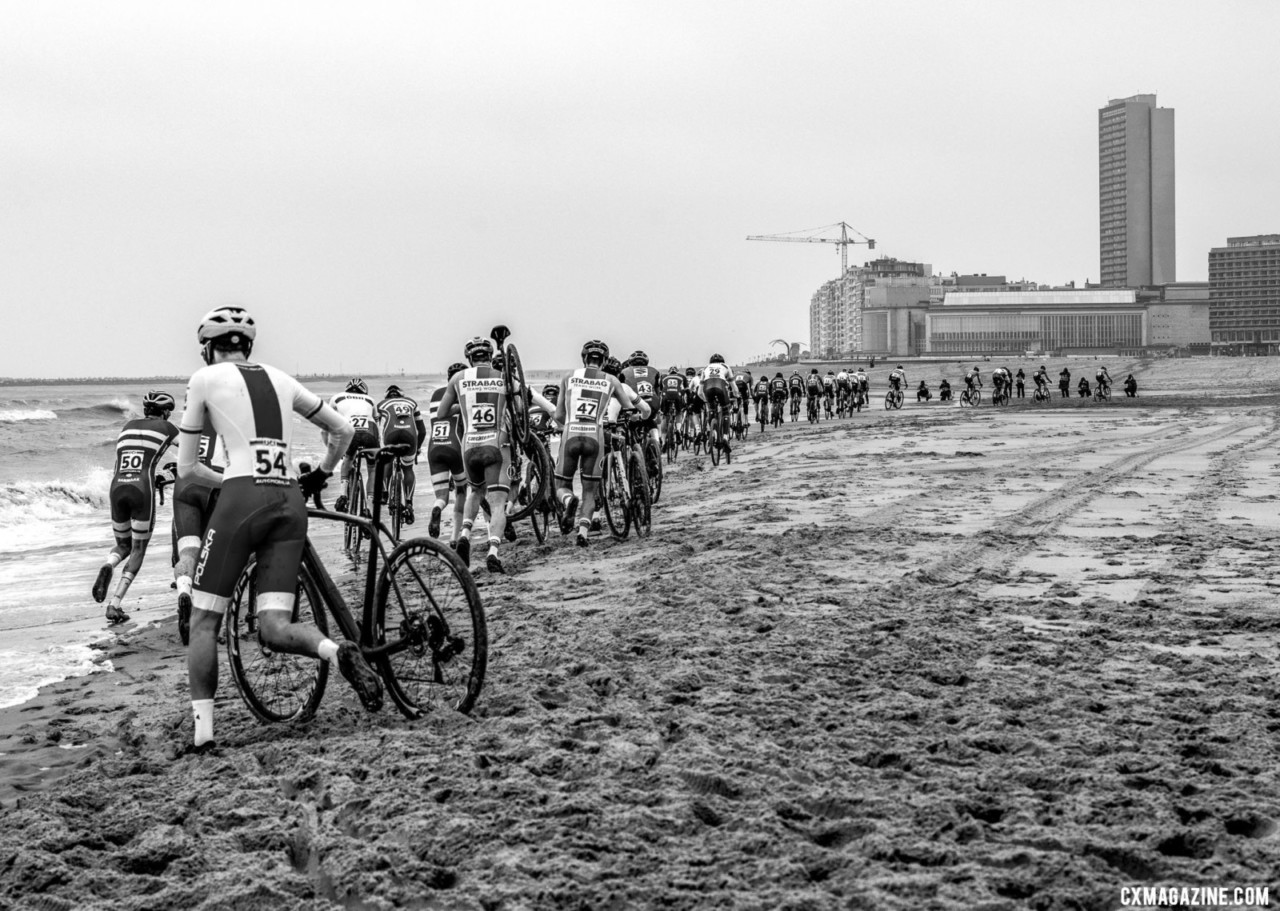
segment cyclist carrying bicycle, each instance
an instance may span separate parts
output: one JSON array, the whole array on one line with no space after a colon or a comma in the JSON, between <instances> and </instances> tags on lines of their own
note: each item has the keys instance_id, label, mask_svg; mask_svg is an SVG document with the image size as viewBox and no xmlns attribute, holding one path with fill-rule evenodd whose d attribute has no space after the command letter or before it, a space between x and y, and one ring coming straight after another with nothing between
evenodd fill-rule
<instances>
[{"instance_id":1,"label":"cyclist carrying bicycle","mask_svg":"<svg viewBox=\"0 0 1280 911\"><path fill-rule=\"evenodd\" d=\"M292 620L299 568L307 530L306 498L322 489L356 432L349 421L289 375L271 366L248 362L257 330L251 315L242 307L224 306L208 312L199 324L197 335L206 365L190 378L180 428L178 474L221 488L195 571L188 660L190 695L195 725L193 748L202 752L213 747L213 707L218 675L217 632L237 581L252 553L257 557L257 614L261 644L277 651L329 660L349 682L369 711L381 708L382 688L378 677L365 661L356 642L335 642L311 624ZM296 480L290 457L294 413L324 429L327 450L318 467ZM223 438L229 463L221 476L199 462L199 440L207 422Z\"/></svg>"},{"instance_id":2,"label":"cyclist carrying bicycle","mask_svg":"<svg viewBox=\"0 0 1280 911\"><path fill-rule=\"evenodd\" d=\"M328 404L346 419L355 431L342 462L340 478L345 488L356 458L363 458L371 466L373 455L359 456L359 450L376 450L380 445L376 420L377 405L368 393L368 387L364 380L354 377L347 384L344 392L334 395ZM373 471L365 471L365 503L373 503ZM335 500L335 511L347 512L347 498L344 493ZM363 509L364 518L369 516L368 506ZM321 435L327 445L328 440Z\"/></svg>"},{"instance_id":3,"label":"cyclist carrying bicycle","mask_svg":"<svg viewBox=\"0 0 1280 911\"><path fill-rule=\"evenodd\" d=\"M409 447L410 453L400 456L402 486L401 495L403 524L414 524L413 500L416 484L414 467L426 437L426 429L417 402L402 393L398 385L392 384L387 387L383 400L376 405L383 446L403 445Z\"/></svg>"},{"instance_id":4,"label":"cyclist carrying bicycle","mask_svg":"<svg viewBox=\"0 0 1280 911\"><path fill-rule=\"evenodd\" d=\"M603 370L610 354L607 344L597 339L584 343L581 353L583 367L573 371L561 380L555 419L563 428L560 448L555 471L557 495L564 507L561 531L567 534L577 523L577 546L588 547L588 534L596 507L604 455L604 421L609 405L615 400L620 407L639 409L640 419L650 417L650 405L634 391ZM572 493L573 478L580 472L582 482L582 513L578 515L579 499Z\"/></svg>"}]
</instances>

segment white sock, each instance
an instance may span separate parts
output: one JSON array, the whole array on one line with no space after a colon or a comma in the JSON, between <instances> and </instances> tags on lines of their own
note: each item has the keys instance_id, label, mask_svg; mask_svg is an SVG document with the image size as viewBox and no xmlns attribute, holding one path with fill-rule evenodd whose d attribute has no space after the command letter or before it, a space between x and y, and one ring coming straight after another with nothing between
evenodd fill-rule
<instances>
[{"instance_id":1,"label":"white sock","mask_svg":"<svg viewBox=\"0 0 1280 911\"><path fill-rule=\"evenodd\" d=\"M339 650L339 645L329 638L325 638L319 644L317 648L317 653L320 658L334 663Z\"/></svg>"},{"instance_id":2,"label":"white sock","mask_svg":"<svg viewBox=\"0 0 1280 911\"><path fill-rule=\"evenodd\" d=\"M176 578L177 591L180 595L184 594L190 596L192 593L192 581L190 577L185 575L181 575Z\"/></svg>"},{"instance_id":3,"label":"white sock","mask_svg":"<svg viewBox=\"0 0 1280 911\"><path fill-rule=\"evenodd\" d=\"M214 739L213 734L213 713L214 699L205 699L203 700L195 700L191 702L195 727L195 732L193 740L194 745L198 747Z\"/></svg>"}]
</instances>

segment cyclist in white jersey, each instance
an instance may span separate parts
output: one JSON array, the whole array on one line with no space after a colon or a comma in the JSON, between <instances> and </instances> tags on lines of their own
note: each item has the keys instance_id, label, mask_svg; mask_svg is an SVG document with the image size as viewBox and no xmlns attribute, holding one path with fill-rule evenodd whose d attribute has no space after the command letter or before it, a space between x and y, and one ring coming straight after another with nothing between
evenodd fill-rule
<instances>
[{"instance_id":1,"label":"cyclist in white jersey","mask_svg":"<svg viewBox=\"0 0 1280 911\"><path fill-rule=\"evenodd\" d=\"M322 488L355 432L347 420L282 370L248 361L256 331L253 319L242 307L219 307L204 316L197 333L206 365L190 378L180 430L178 474L222 489L207 530L194 576L188 660L190 693L195 721L194 748L202 752L213 744L213 702L218 676L217 633L237 579L253 553L257 560L257 616L261 643L277 651L327 659L349 680L367 709L379 709L382 697L380 682L353 642L333 642L312 625L291 620L307 524L304 498ZM327 448L318 468L297 480L289 454L294 412L327 431ZM206 422L224 439L228 463L222 475L199 462L199 444Z\"/></svg>"},{"instance_id":2,"label":"cyclist in white jersey","mask_svg":"<svg viewBox=\"0 0 1280 911\"><path fill-rule=\"evenodd\" d=\"M377 420L378 407L368 392L368 386L362 379L352 378L348 383L344 392L334 395L328 404L347 420L355 432L342 461L340 476L344 491L357 454L360 450L377 449L380 445L379 426ZM363 456L367 463L364 480L366 504L373 504L373 471L370 457ZM345 493L336 498L335 509L341 512L347 511L348 504ZM369 507L364 508L367 517Z\"/></svg>"}]
</instances>

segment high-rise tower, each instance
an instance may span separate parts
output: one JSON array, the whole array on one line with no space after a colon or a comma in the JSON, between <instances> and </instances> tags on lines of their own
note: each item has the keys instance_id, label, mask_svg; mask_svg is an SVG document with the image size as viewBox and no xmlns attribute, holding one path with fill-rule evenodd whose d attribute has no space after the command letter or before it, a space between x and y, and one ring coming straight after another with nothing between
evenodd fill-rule
<instances>
[{"instance_id":1,"label":"high-rise tower","mask_svg":"<svg viewBox=\"0 0 1280 911\"><path fill-rule=\"evenodd\" d=\"M1175 206L1174 109L1157 107L1155 94L1142 94L1110 101L1099 113L1100 237L1101 283L1105 286L1135 287L1175 282Z\"/></svg>"}]
</instances>

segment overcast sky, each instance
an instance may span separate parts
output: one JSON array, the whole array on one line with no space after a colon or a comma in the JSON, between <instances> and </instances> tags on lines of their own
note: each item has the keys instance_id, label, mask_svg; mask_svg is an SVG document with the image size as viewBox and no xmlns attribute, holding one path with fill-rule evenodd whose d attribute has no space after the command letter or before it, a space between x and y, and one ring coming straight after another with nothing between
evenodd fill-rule
<instances>
[{"instance_id":1,"label":"overcast sky","mask_svg":"<svg viewBox=\"0 0 1280 911\"><path fill-rule=\"evenodd\" d=\"M0 1L0 299L5 331L0 376L183 375L199 365L194 326L209 307L236 301L251 309L260 325L257 359L302 372L438 371L461 356L464 340L505 321L531 367L571 366L584 339L600 336L623 356L642 346L659 364L704 362L714 350L739 361L768 351L773 338L808 341L808 301L816 287L839 274L837 246L745 242L746 235L787 232L845 221L878 242L875 254L927 262L938 272L984 272L1054 284L1098 278L1097 112L1109 99L1148 92L1176 111L1178 279L1207 280L1207 252L1233 235L1280 232L1280 91L1274 43L1280 28L1280 2L1127 2L786 2L180 3ZM850 249L851 263L870 258L861 245Z\"/></svg>"}]
</instances>

